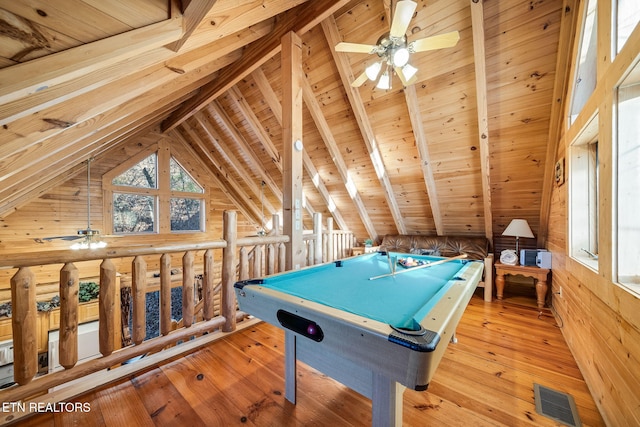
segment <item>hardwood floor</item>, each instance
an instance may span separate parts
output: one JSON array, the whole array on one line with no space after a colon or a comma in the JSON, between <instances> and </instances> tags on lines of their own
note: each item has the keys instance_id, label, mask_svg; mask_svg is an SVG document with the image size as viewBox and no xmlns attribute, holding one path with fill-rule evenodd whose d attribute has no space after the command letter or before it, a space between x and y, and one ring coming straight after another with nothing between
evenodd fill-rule
<instances>
[{"instance_id":1,"label":"hardwood floor","mask_svg":"<svg viewBox=\"0 0 640 427\"><path fill-rule=\"evenodd\" d=\"M294 406L284 399L284 343L282 331L264 322L216 342L196 352L111 386L80 397L75 401L89 404L91 411L37 415L23 421L22 425L83 426L229 426L236 425L259 426L365 426L371 423L371 404L369 400L316 371L301 364L298 370L298 403ZM404 395L404 426L551 426L562 425L535 412L533 384L537 383L573 395L583 426L603 426L604 422L600 415L553 316L547 310L540 318L536 309L504 302L485 303L477 291L464 315L457 331L458 343L450 345L427 392L407 390Z\"/></svg>"}]
</instances>

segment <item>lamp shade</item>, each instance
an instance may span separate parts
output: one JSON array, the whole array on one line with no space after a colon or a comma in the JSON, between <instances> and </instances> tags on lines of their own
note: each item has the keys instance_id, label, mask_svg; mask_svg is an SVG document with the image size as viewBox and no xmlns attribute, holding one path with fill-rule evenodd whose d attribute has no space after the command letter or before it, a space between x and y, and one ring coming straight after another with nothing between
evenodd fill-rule
<instances>
[{"instance_id":1,"label":"lamp shade","mask_svg":"<svg viewBox=\"0 0 640 427\"><path fill-rule=\"evenodd\" d=\"M522 237L533 238L534 236L529 226L527 221L524 219L513 219L501 235L507 236Z\"/></svg>"}]
</instances>

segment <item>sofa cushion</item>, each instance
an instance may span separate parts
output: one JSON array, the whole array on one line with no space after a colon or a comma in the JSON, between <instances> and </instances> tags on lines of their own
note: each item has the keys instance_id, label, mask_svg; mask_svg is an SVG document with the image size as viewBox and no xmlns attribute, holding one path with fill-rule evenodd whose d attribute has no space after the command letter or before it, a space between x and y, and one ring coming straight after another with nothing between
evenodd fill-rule
<instances>
[{"instance_id":1,"label":"sofa cushion","mask_svg":"<svg viewBox=\"0 0 640 427\"><path fill-rule=\"evenodd\" d=\"M488 256L489 252L489 241L484 237L460 236L435 236L413 235L386 235L383 240L380 246L380 250L393 251L418 254L429 251L448 257L455 256L466 253L470 259L476 259L481 260Z\"/></svg>"}]
</instances>

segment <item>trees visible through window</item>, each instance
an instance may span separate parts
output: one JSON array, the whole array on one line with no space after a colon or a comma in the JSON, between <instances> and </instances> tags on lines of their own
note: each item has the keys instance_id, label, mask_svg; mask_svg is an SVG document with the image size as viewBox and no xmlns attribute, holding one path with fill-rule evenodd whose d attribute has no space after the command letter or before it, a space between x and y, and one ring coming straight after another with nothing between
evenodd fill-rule
<instances>
[{"instance_id":1,"label":"trees visible through window","mask_svg":"<svg viewBox=\"0 0 640 427\"><path fill-rule=\"evenodd\" d=\"M180 232L204 231L204 189L179 163L173 156L168 158L168 165L161 167L162 160L157 153L153 153L114 177L110 182L112 190L112 224L114 233L155 233L163 231ZM169 170L169 177L163 179L157 175L159 170ZM170 218L169 224L162 224L160 218ZM160 215L163 210L168 213Z\"/></svg>"}]
</instances>

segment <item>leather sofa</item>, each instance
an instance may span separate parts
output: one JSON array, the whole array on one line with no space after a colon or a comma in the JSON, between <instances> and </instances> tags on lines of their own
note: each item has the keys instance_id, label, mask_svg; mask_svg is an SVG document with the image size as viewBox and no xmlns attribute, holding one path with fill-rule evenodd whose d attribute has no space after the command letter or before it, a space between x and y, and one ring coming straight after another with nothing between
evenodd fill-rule
<instances>
[{"instance_id":1,"label":"leather sofa","mask_svg":"<svg viewBox=\"0 0 640 427\"><path fill-rule=\"evenodd\" d=\"M484 287L484 301L492 301L493 273L494 254L490 252L490 243L488 239L484 237L462 236L431 236L414 234L410 235L395 234L395 235L388 234L384 236L379 248L382 251L387 251L400 252L410 254L428 254L449 257L466 254L469 259L480 260L484 262L484 268L483 279L477 287Z\"/></svg>"}]
</instances>

